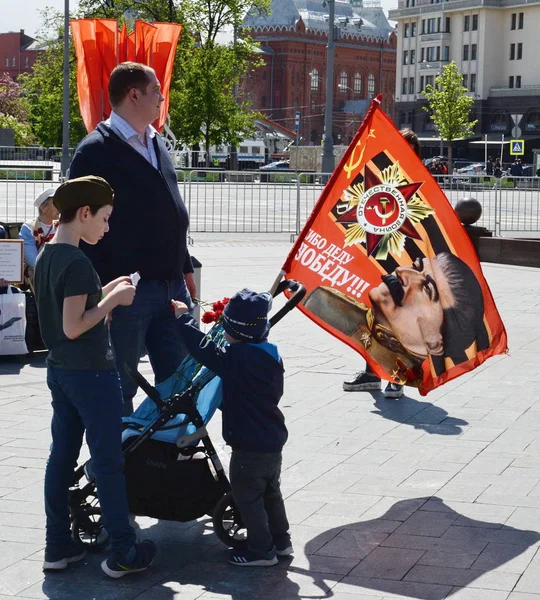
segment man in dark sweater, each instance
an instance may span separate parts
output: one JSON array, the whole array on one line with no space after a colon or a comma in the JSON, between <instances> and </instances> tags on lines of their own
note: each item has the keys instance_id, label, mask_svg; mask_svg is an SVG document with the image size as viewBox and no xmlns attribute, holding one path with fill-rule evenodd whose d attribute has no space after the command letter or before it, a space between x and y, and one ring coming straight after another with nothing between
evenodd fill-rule
<instances>
[{"instance_id":1,"label":"man in dark sweater","mask_svg":"<svg viewBox=\"0 0 540 600\"><path fill-rule=\"evenodd\" d=\"M133 398L137 390L135 382L126 374L124 364L135 369L145 346L158 383L171 376L187 352L180 338L180 328L170 309L171 299L181 300L191 307L191 299L196 293L190 257L187 248L188 213L179 193L174 166L163 142L151 124L158 117L163 97L154 70L139 63L121 63L110 75L109 94L113 111L109 120L101 123L79 145L70 167L70 178L96 174L108 181L115 193L115 211L110 218L110 233L95 246L81 244L81 249L89 256L104 285L125 273L139 273L140 279L132 306L115 308L110 323L110 331L123 390L125 416L133 413Z\"/></svg>"},{"instance_id":2,"label":"man in dark sweater","mask_svg":"<svg viewBox=\"0 0 540 600\"><path fill-rule=\"evenodd\" d=\"M243 551L231 550L229 562L236 566L269 566L277 564L277 555L288 556L293 552L285 508L280 488L282 449L288 437L283 415L277 406L283 393L284 369L276 345L266 341L269 328L268 313L273 299L269 293L257 293L244 289L231 298L223 313L223 325L228 346L222 348L207 340L194 324L186 305L180 302L173 302L176 316L183 329L184 340L191 354L201 363L218 375L222 380L223 399L222 408L224 440L232 447L230 478L234 500L247 530L247 544Z\"/></svg>"}]
</instances>

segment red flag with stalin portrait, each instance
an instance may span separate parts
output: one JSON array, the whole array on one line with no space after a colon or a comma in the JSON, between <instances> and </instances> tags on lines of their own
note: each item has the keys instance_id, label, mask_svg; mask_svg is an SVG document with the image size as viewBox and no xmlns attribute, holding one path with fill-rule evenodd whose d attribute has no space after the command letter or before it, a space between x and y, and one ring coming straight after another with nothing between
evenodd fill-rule
<instances>
[{"instance_id":1,"label":"red flag with stalin portrait","mask_svg":"<svg viewBox=\"0 0 540 600\"><path fill-rule=\"evenodd\" d=\"M474 247L445 195L412 149L380 107L380 99L375 99L354 139L330 179L283 267L286 277L300 281L307 287L307 295L299 307L313 321L363 355L378 376L401 384L418 387L423 395L446 382L477 367L490 357L507 351L506 332L483 274Z\"/></svg>"}]
</instances>

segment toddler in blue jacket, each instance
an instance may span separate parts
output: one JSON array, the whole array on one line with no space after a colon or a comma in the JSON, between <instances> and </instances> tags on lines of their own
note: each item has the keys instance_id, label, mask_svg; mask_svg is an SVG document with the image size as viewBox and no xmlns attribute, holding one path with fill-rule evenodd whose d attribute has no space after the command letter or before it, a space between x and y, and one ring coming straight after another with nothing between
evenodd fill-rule
<instances>
[{"instance_id":1,"label":"toddler in blue jacket","mask_svg":"<svg viewBox=\"0 0 540 600\"><path fill-rule=\"evenodd\" d=\"M293 552L286 513L280 486L282 450L288 435L283 415L277 405L283 394L284 374L283 364L276 345L268 342L267 337L270 327L268 315L273 300L269 292L259 293L244 289L233 296L223 311L223 327L228 345L222 348L212 342L198 329L185 304L172 300L175 314L183 326L183 340L192 356L219 376L222 380L223 399L222 408L224 440L231 446L230 481L235 502L247 530L246 548L242 551L230 550L229 563L238 566L269 566L277 564L277 556L288 556Z\"/></svg>"}]
</instances>

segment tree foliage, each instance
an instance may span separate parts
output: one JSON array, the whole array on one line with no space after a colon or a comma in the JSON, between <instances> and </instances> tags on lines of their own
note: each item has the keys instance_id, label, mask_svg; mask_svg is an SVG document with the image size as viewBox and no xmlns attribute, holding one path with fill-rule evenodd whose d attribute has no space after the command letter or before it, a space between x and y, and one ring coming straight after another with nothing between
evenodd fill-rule
<instances>
[{"instance_id":1,"label":"tree foliage","mask_svg":"<svg viewBox=\"0 0 540 600\"><path fill-rule=\"evenodd\" d=\"M44 25L40 32L40 39L44 42L46 49L39 53L31 73L21 75L20 79L29 107L30 122L37 141L44 146L60 147L62 143L63 103L63 14L53 11L46 11L44 15ZM76 59L73 44L70 48L70 145L76 145L86 133L78 105L76 74Z\"/></svg>"},{"instance_id":2,"label":"tree foliage","mask_svg":"<svg viewBox=\"0 0 540 600\"><path fill-rule=\"evenodd\" d=\"M27 146L33 143L34 139L32 133L31 126L27 123L19 121L15 116L0 112L0 129L12 129L14 133L14 142L16 146Z\"/></svg>"},{"instance_id":3,"label":"tree foliage","mask_svg":"<svg viewBox=\"0 0 540 600\"><path fill-rule=\"evenodd\" d=\"M0 113L14 117L18 121L25 123L28 121L28 106L22 94L22 88L21 84L13 80L7 72L0 75Z\"/></svg>"},{"instance_id":4,"label":"tree foliage","mask_svg":"<svg viewBox=\"0 0 540 600\"><path fill-rule=\"evenodd\" d=\"M474 102L473 98L467 95L467 89L463 85L463 78L456 63L453 61L443 67L442 72L435 77L434 85L428 84L422 93L428 102L428 106L423 109L429 113L441 138L449 143L449 172L451 171L452 157L452 140L465 137L473 133L477 120L470 120L472 106Z\"/></svg>"}]
</instances>

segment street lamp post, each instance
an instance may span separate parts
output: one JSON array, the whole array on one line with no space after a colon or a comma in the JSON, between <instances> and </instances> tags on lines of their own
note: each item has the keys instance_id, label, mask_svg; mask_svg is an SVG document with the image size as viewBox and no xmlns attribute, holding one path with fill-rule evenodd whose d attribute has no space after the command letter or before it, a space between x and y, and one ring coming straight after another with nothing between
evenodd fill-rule
<instances>
[{"instance_id":1,"label":"street lamp post","mask_svg":"<svg viewBox=\"0 0 540 600\"><path fill-rule=\"evenodd\" d=\"M323 173L332 173L335 166L335 161L332 134L333 98L334 56L335 47L334 40L335 10L335 0L325 0L323 6L328 5L329 11L329 23L327 53L327 71L325 121L325 127L323 144L322 165L322 169Z\"/></svg>"},{"instance_id":2,"label":"street lamp post","mask_svg":"<svg viewBox=\"0 0 540 600\"><path fill-rule=\"evenodd\" d=\"M62 128L63 136L61 167L62 177L66 177L70 162L69 155L69 67L69 0L64 0L64 33L63 82L63 124Z\"/></svg>"}]
</instances>

